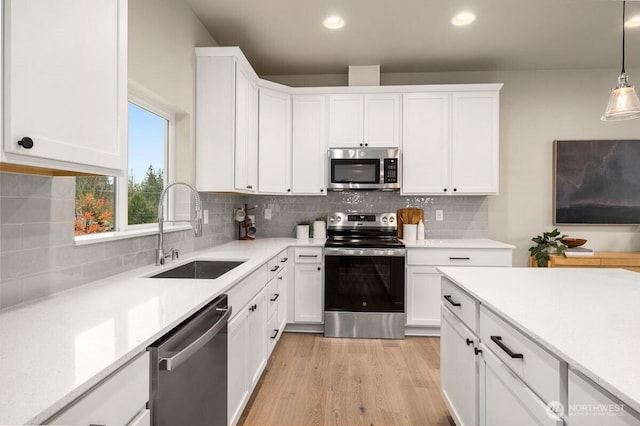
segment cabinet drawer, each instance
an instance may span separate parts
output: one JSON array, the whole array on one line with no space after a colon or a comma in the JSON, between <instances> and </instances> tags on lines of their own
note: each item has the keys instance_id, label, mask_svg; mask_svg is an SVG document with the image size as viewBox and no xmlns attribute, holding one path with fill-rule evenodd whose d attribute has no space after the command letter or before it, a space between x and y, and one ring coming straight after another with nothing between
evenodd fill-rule
<instances>
[{"instance_id":1,"label":"cabinet drawer","mask_svg":"<svg viewBox=\"0 0 640 426\"><path fill-rule=\"evenodd\" d=\"M323 262L323 249L320 247L316 248L294 248L294 259L295 263L313 263L315 264Z\"/></svg>"},{"instance_id":2,"label":"cabinet drawer","mask_svg":"<svg viewBox=\"0 0 640 426\"><path fill-rule=\"evenodd\" d=\"M277 255L270 260L268 261L267 265L268 275L268 279L275 277L275 276L282 267L279 261Z\"/></svg>"},{"instance_id":3,"label":"cabinet drawer","mask_svg":"<svg viewBox=\"0 0 640 426\"><path fill-rule=\"evenodd\" d=\"M480 338L482 343L488 347L513 371L546 402L556 401L567 402L562 389L567 377L567 366L565 362L559 360L505 321L483 306L480 306Z\"/></svg>"},{"instance_id":4,"label":"cabinet drawer","mask_svg":"<svg viewBox=\"0 0 640 426\"><path fill-rule=\"evenodd\" d=\"M278 305L278 300L280 297L280 291L279 286L282 281L276 277L268 282L267 289L267 302L267 318L269 319L277 313Z\"/></svg>"},{"instance_id":5,"label":"cabinet drawer","mask_svg":"<svg viewBox=\"0 0 640 426\"><path fill-rule=\"evenodd\" d=\"M278 262L281 266L281 268L287 265L287 264L289 260L289 255L288 250L283 250L283 251L279 253L277 257L278 261Z\"/></svg>"},{"instance_id":6,"label":"cabinet drawer","mask_svg":"<svg viewBox=\"0 0 640 426\"><path fill-rule=\"evenodd\" d=\"M127 424L142 410L149 399L149 354L145 352L99 384L66 409L49 424L60 425L76 425L99 424L119 426Z\"/></svg>"},{"instance_id":7,"label":"cabinet drawer","mask_svg":"<svg viewBox=\"0 0 640 426\"><path fill-rule=\"evenodd\" d=\"M412 265L435 266L505 266L507 267L512 265L512 253L510 249L474 249L452 248L447 249L441 248L423 248L419 249L407 249L407 264Z\"/></svg>"},{"instance_id":8,"label":"cabinet drawer","mask_svg":"<svg viewBox=\"0 0 640 426\"><path fill-rule=\"evenodd\" d=\"M445 306L458 317L459 317L468 328L477 333L478 331L478 302L473 298L458 287L447 278L442 278L441 287L441 300L443 305Z\"/></svg>"},{"instance_id":9,"label":"cabinet drawer","mask_svg":"<svg viewBox=\"0 0 640 426\"><path fill-rule=\"evenodd\" d=\"M260 290L266 283L268 279L267 265L263 265L227 292L228 296L228 303L230 307L232 307L234 317L240 313L242 309Z\"/></svg>"}]
</instances>

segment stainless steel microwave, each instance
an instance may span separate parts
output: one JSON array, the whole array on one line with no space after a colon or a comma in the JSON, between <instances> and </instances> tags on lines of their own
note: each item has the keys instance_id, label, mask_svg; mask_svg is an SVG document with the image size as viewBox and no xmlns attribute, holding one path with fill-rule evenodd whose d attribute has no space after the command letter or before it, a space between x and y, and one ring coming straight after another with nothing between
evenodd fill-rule
<instances>
[{"instance_id":1,"label":"stainless steel microwave","mask_svg":"<svg viewBox=\"0 0 640 426\"><path fill-rule=\"evenodd\" d=\"M329 161L328 182L328 190L336 191L349 190L378 190L391 191L400 189L400 182L399 178L401 169L400 153L398 148L330 148L328 152Z\"/></svg>"}]
</instances>

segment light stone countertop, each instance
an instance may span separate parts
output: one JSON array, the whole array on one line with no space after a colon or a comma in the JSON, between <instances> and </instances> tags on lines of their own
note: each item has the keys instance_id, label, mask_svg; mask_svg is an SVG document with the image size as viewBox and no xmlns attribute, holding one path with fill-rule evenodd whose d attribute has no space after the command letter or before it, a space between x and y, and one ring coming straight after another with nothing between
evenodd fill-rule
<instances>
[{"instance_id":1,"label":"light stone countertop","mask_svg":"<svg viewBox=\"0 0 640 426\"><path fill-rule=\"evenodd\" d=\"M234 241L192 254L163 267L152 265L117 275L40 299L11 307L0 312L0 424L40 424L140 353L149 345L220 294L228 290L257 268L289 246L324 246L324 240L299 240L288 238L273 238L250 241ZM158 279L144 278L194 259L222 259L247 260L242 264L216 280L190 279Z\"/></svg>"},{"instance_id":2,"label":"light stone countertop","mask_svg":"<svg viewBox=\"0 0 640 426\"><path fill-rule=\"evenodd\" d=\"M620 269L576 268L537 268L443 267L437 269L489 308L510 322L539 344L597 383L635 411L640 412L640 273Z\"/></svg>"},{"instance_id":3,"label":"light stone countertop","mask_svg":"<svg viewBox=\"0 0 640 426\"><path fill-rule=\"evenodd\" d=\"M419 241L417 240L406 240L402 240L405 244L406 248L451 248L474 249L514 249L515 246L494 240L486 239L427 239Z\"/></svg>"}]
</instances>

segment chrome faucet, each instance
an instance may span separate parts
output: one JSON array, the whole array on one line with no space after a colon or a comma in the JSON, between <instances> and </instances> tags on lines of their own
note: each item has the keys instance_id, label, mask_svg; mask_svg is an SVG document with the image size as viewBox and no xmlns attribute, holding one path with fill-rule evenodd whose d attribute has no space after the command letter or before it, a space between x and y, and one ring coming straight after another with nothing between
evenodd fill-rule
<instances>
[{"instance_id":1,"label":"chrome faucet","mask_svg":"<svg viewBox=\"0 0 640 426\"><path fill-rule=\"evenodd\" d=\"M187 183L181 182L175 182L165 187L160 196L158 208L158 224L159 228L158 239L158 247L156 250L156 265L164 265L166 258L170 257L174 259L178 257L178 251L172 248L168 250L166 254L164 248L164 223L169 223L188 222L193 224L196 238L202 236L203 229L202 222L202 202L199 194L193 186ZM194 196L195 200L195 218L187 220L164 220L164 199L167 192L170 188L177 185L183 185L190 189Z\"/></svg>"}]
</instances>

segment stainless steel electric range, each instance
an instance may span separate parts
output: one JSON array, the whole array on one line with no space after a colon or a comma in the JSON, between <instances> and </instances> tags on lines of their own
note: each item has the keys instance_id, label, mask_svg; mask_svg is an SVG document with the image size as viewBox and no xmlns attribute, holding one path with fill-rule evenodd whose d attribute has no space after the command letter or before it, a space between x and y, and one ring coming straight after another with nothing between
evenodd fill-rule
<instances>
[{"instance_id":1,"label":"stainless steel electric range","mask_svg":"<svg viewBox=\"0 0 640 426\"><path fill-rule=\"evenodd\" d=\"M325 286L324 290L325 304L325 337L382 338L398 339L404 338L405 316L405 246L397 237L397 219L395 213L351 213L338 212L327 215L327 240L325 244Z\"/></svg>"}]
</instances>

